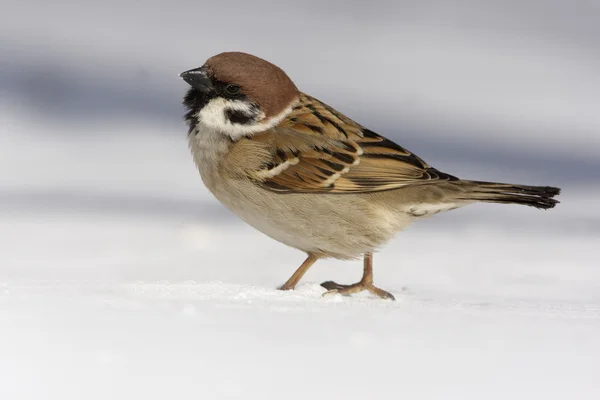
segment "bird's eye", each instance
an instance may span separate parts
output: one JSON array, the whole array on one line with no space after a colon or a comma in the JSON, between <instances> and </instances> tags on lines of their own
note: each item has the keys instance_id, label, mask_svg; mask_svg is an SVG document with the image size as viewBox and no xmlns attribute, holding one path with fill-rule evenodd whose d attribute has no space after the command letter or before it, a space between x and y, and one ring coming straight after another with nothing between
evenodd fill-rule
<instances>
[{"instance_id":1,"label":"bird's eye","mask_svg":"<svg viewBox=\"0 0 600 400\"><path fill-rule=\"evenodd\" d=\"M239 94L241 90L240 86L234 84L230 84L226 86L225 90L227 94L231 95L235 95Z\"/></svg>"}]
</instances>

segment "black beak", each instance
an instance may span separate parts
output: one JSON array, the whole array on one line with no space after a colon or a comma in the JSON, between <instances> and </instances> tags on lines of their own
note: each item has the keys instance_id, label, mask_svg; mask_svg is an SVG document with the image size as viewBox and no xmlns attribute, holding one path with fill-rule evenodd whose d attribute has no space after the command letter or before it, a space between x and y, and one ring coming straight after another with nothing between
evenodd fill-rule
<instances>
[{"instance_id":1,"label":"black beak","mask_svg":"<svg viewBox=\"0 0 600 400\"><path fill-rule=\"evenodd\" d=\"M208 75L205 67L202 67L190 70L181 73L179 76L193 88L203 92L207 92L213 89L213 85L211 80Z\"/></svg>"}]
</instances>

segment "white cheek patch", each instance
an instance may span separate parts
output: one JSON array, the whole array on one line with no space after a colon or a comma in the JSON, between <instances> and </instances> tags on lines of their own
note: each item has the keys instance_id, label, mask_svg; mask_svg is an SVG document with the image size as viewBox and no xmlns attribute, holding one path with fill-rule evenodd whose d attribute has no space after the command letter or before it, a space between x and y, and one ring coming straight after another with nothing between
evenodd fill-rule
<instances>
[{"instance_id":1,"label":"white cheek patch","mask_svg":"<svg viewBox=\"0 0 600 400\"><path fill-rule=\"evenodd\" d=\"M294 102L279 114L266 120L264 113L251 104L240 100L231 100L220 97L211 99L198 113L197 118L199 123L230 136L234 140L240 139L241 137L265 131L277 125L291 112L295 102ZM243 124L231 122L227 115L228 110L241 112L248 115L254 115L254 122Z\"/></svg>"},{"instance_id":2,"label":"white cheek patch","mask_svg":"<svg viewBox=\"0 0 600 400\"><path fill-rule=\"evenodd\" d=\"M237 125L242 125L240 124L233 124L227 117L227 110L233 110L245 113L251 115L253 112L251 104L238 100L228 100L221 97L217 97L210 100L198 113L198 121L203 124L211 128L219 130L228 131ZM264 117L264 115L256 115L256 121Z\"/></svg>"}]
</instances>

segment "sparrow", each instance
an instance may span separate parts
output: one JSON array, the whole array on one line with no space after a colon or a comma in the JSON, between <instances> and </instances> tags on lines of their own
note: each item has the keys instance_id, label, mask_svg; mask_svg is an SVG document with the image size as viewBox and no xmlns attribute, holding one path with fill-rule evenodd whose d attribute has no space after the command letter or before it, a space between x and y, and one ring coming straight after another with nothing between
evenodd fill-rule
<instances>
[{"instance_id":1,"label":"sparrow","mask_svg":"<svg viewBox=\"0 0 600 400\"><path fill-rule=\"evenodd\" d=\"M561 192L559 188L463 180L434 168L418 156L390 140L359 124L323 102L300 91L283 70L270 62L243 52L225 52L209 58L203 66L179 74L190 87L183 100L190 149L204 184L220 202L247 223L275 240L307 253L307 258L280 289L292 290L311 266L321 258L349 259L364 258L363 277L357 284L345 285L330 281L321 284L326 290L325 295L338 293L345 295L366 291L383 299L394 299L393 295L373 285L373 253L414 221L477 202L526 205L542 209L552 208L559 202L553 198Z\"/></svg>"}]
</instances>

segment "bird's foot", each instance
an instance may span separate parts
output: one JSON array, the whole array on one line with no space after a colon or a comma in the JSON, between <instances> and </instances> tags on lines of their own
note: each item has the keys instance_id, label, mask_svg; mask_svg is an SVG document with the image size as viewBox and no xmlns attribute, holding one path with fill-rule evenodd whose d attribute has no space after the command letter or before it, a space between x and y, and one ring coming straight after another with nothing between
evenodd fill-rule
<instances>
[{"instance_id":1,"label":"bird's foot","mask_svg":"<svg viewBox=\"0 0 600 400\"><path fill-rule=\"evenodd\" d=\"M335 294L349 295L363 291L367 291L372 294L380 298L384 299L388 299L395 300L394 296L390 293L374 286L372 283L364 282L359 282L354 284L348 285L344 285L331 281L327 281L320 284L328 291L323 294L324 297Z\"/></svg>"}]
</instances>

